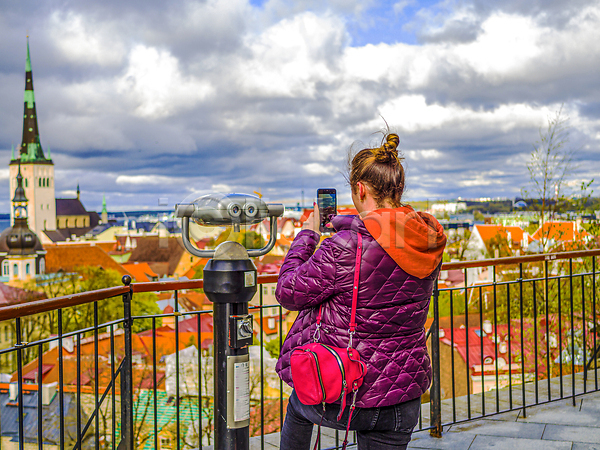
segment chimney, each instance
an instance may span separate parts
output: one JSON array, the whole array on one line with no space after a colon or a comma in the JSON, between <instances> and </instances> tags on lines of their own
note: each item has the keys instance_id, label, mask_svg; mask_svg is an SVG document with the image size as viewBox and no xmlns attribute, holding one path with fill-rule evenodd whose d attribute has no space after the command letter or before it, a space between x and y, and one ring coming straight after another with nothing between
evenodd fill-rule
<instances>
[{"instance_id":1,"label":"chimney","mask_svg":"<svg viewBox=\"0 0 600 450\"><path fill-rule=\"evenodd\" d=\"M57 382L53 382L55 383L46 384L42 384L41 388L42 402L43 405L50 405L56 394L57 390ZM39 391L37 395L40 395Z\"/></svg>"}]
</instances>

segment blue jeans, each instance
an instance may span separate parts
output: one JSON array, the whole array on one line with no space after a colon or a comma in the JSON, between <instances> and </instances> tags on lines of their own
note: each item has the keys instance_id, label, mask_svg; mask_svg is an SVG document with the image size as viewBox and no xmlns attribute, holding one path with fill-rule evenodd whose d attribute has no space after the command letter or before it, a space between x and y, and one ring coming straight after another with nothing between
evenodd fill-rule
<instances>
[{"instance_id":1,"label":"blue jeans","mask_svg":"<svg viewBox=\"0 0 600 450\"><path fill-rule=\"evenodd\" d=\"M385 407L373 408L356 408L351 419L350 430L356 430L359 450L397 450L406 449L411 439L412 432L418 421L420 408L420 397L407 402ZM286 415L281 435L280 450L309 450L314 424L320 423L323 412L322 405L309 406L302 404L299 400L294 390L290 397ZM340 421L338 423L339 404L326 404L322 425L326 427L345 431L347 426L349 413L349 405L345 410Z\"/></svg>"}]
</instances>

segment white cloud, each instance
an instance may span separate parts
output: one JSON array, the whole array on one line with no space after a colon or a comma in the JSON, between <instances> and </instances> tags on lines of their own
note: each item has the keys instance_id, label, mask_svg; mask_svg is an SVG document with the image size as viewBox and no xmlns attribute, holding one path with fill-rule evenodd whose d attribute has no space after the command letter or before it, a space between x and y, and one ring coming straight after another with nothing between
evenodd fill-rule
<instances>
[{"instance_id":1,"label":"white cloud","mask_svg":"<svg viewBox=\"0 0 600 450\"><path fill-rule=\"evenodd\" d=\"M394 3L392 8L395 14L401 14L404 10L405 9L410 6L414 6L416 4L416 0L401 0L395 3Z\"/></svg>"},{"instance_id":2,"label":"white cloud","mask_svg":"<svg viewBox=\"0 0 600 450\"><path fill-rule=\"evenodd\" d=\"M442 157L443 153L436 149L425 149L421 150L407 150L403 152L407 158L412 160L431 159L438 159Z\"/></svg>"},{"instance_id":3,"label":"white cloud","mask_svg":"<svg viewBox=\"0 0 600 450\"><path fill-rule=\"evenodd\" d=\"M335 173L339 168L335 166L328 165L324 165L317 163L309 163L302 166L307 173L311 175L330 175Z\"/></svg>"},{"instance_id":4,"label":"white cloud","mask_svg":"<svg viewBox=\"0 0 600 450\"><path fill-rule=\"evenodd\" d=\"M121 39L117 28L109 22L98 22L72 11L66 12L54 11L49 18L50 35L54 44L66 59L75 64L93 64L115 66L121 63L126 53L124 44Z\"/></svg>"},{"instance_id":5,"label":"white cloud","mask_svg":"<svg viewBox=\"0 0 600 450\"><path fill-rule=\"evenodd\" d=\"M115 183L121 185L150 185L159 186L167 184L178 184L182 180L175 177L162 176L156 175L120 175L116 177Z\"/></svg>"},{"instance_id":6,"label":"white cloud","mask_svg":"<svg viewBox=\"0 0 600 450\"><path fill-rule=\"evenodd\" d=\"M128 67L125 74L118 80L117 85L118 92L135 101L137 105L134 112L137 116L153 119L165 117L193 108L201 101L207 99L214 91L211 85L203 80L183 75L180 69L178 60L167 51L141 45L137 45L130 51Z\"/></svg>"}]
</instances>

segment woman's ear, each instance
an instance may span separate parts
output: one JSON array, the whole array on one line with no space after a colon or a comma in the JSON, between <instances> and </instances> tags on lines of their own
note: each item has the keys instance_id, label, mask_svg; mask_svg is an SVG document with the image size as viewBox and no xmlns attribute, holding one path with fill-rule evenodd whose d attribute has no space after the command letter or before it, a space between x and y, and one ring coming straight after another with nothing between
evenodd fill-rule
<instances>
[{"instance_id":1,"label":"woman's ear","mask_svg":"<svg viewBox=\"0 0 600 450\"><path fill-rule=\"evenodd\" d=\"M364 202L365 198L366 200L367 191L366 186L361 182L357 182L358 195L360 200Z\"/></svg>"}]
</instances>

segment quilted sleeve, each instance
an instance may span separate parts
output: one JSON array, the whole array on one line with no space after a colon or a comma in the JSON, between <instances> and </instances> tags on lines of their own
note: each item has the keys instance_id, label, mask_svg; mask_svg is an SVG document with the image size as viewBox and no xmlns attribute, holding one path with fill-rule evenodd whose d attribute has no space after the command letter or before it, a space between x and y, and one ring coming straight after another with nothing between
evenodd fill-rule
<instances>
[{"instance_id":1,"label":"quilted sleeve","mask_svg":"<svg viewBox=\"0 0 600 450\"><path fill-rule=\"evenodd\" d=\"M298 234L291 246L280 271L276 292L276 297L280 304L287 309L296 311L314 307L330 297L336 292L336 263L335 248L330 239L324 240L319 248L315 251L319 238L318 234L309 230L304 230Z\"/></svg>"}]
</instances>

